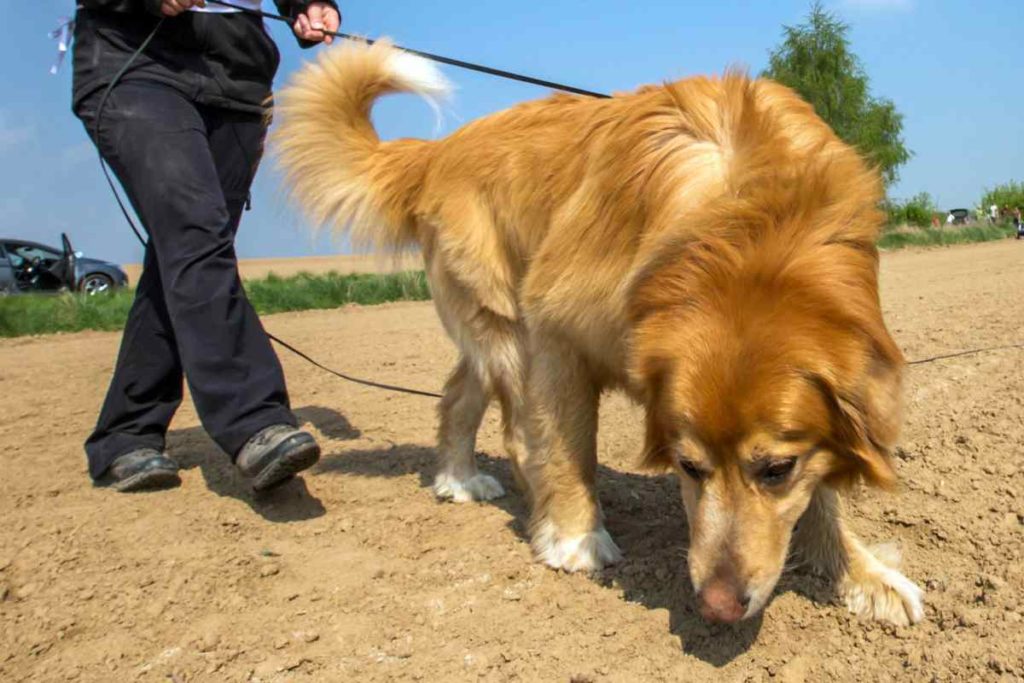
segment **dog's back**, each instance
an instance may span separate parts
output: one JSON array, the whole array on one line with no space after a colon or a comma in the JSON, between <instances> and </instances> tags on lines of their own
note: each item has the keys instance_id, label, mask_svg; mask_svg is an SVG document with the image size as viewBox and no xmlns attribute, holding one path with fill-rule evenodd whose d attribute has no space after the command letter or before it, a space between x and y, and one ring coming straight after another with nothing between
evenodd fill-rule
<instances>
[{"instance_id":1,"label":"dog's back","mask_svg":"<svg viewBox=\"0 0 1024 683\"><path fill-rule=\"evenodd\" d=\"M879 186L856 154L840 142L803 101L784 87L732 73L718 79L695 78L601 100L563 95L526 103L474 122L435 142L408 139L380 142L370 119L371 104L382 94L407 90L433 99L448 91L443 77L426 61L398 51L383 42L370 47L353 43L326 53L278 95L275 145L296 200L314 221L350 233L356 243L387 250L413 245L444 258L453 278L476 293L492 312L515 320L524 305L537 308L537 314L562 315L566 296L584 306L589 300L606 309L611 301L624 313L624 283L657 259L665 244L718 228L718 219L709 221L709 208L721 215L736 209L730 202L741 194L776 211L781 203L806 205L808 196L820 196L825 204L839 192L822 184L841 175L862 188L845 196L869 208L877 201Z\"/></svg>"}]
</instances>

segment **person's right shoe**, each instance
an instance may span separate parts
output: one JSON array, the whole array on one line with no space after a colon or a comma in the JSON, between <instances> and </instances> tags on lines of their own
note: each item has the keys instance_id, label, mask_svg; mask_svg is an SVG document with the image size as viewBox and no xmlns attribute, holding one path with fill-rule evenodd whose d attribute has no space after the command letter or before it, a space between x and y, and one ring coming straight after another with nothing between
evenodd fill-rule
<instances>
[{"instance_id":1,"label":"person's right shoe","mask_svg":"<svg viewBox=\"0 0 1024 683\"><path fill-rule=\"evenodd\" d=\"M312 466L320 459L320 448L312 435L286 424L279 424L265 428L249 439L236 458L236 465L242 473L252 478L252 486L255 491L263 491L279 485L292 478L295 474Z\"/></svg>"},{"instance_id":2,"label":"person's right shoe","mask_svg":"<svg viewBox=\"0 0 1024 683\"><path fill-rule=\"evenodd\" d=\"M180 485L179 467L176 463L158 450L150 448L140 448L118 456L110 466L105 474L95 483L100 486L108 486L119 492L132 492L170 488Z\"/></svg>"}]
</instances>

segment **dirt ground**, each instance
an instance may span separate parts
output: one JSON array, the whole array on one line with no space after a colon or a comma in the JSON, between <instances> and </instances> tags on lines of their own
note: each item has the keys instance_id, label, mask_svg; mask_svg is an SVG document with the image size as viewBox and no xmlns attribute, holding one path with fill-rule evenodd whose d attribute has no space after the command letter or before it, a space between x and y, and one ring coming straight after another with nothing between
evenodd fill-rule
<instances>
[{"instance_id":1,"label":"dirt ground","mask_svg":"<svg viewBox=\"0 0 1024 683\"><path fill-rule=\"evenodd\" d=\"M820 581L801 572L785 576L763 616L738 627L707 627L697 615L683 559L687 531L672 479L639 475L633 466L641 440L641 411L614 395L602 405L600 490L610 529L627 555L623 563L596 576L561 574L534 563L523 533L526 510L515 492L490 504L438 504L427 487L433 472L434 403L431 399L385 393L341 382L286 354L283 358L297 413L323 441L322 464L274 494L256 499L200 428L191 404L184 405L169 436L170 451L184 466L182 487L161 493L122 495L89 486L81 444L94 420L115 356L118 334L86 333L0 341L0 681L391 681L609 681L1024 680L1024 350L995 351L910 368L907 422L897 461L904 488L896 495L867 492L853 501L853 526L869 542L896 540L903 548L907 575L927 588L927 620L914 628L887 628L850 618ZM884 303L890 327L911 359L972 347L1020 342L1024 333L1024 242L1007 241L952 249L890 254L883 258ZM439 388L455 355L428 303L268 316L266 327L330 364L362 376L431 390ZM492 412L478 442L484 469L514 490Z\"/></svg>"}]
</instances>

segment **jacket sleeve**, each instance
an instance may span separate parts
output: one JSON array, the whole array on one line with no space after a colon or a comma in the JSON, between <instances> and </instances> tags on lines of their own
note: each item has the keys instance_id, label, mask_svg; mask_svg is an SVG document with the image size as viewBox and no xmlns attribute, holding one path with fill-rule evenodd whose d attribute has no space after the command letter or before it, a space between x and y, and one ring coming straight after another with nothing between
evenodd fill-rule
<instances>
[{"instance_id":1,"label":"jacket sleeve","mask_svg":"<svg viewBox=\"0 0 1024 683\"><path fill-rule=\"evenodd\" d=\"M161 6L161 0L79 0L78 6L92 10L101 10L127 13L131 13L143 10L150 14L157 16L161 16L160 8Z\"/></svg>"},{"instance_id":2,"label":"jacket sleeve","mask_svg":"<svg viewBox=\"0 0 1024 683\"><path fill-rule=\"evenodd\" d=\"M318 0L273 0L280 14L293 19L305 11L308 6ZM317 41L308 41L296 38L298 43L304 50L319 44ZM337 3L333 0L320 0L331 6L338 11Z\"/></svg>"}]
</instances>

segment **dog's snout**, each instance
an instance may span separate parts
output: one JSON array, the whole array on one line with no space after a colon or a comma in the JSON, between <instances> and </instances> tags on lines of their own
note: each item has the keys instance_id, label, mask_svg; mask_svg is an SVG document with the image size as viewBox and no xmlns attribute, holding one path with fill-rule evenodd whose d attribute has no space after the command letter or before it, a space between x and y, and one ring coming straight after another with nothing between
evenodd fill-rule
<instances>
[{"instance_id":1,"label":"dog's snout","mask_svg":"<svg viewBox=\"0 0 1024 683\"><path fill-rule=\"evenodd\" d=\"M750 601L749 597L732 582L722 578L715 577L706 583L700 593L700 609L702 617L709 622L734 623L742 619L746 612Z\"/></svg>"}]
</instances>

